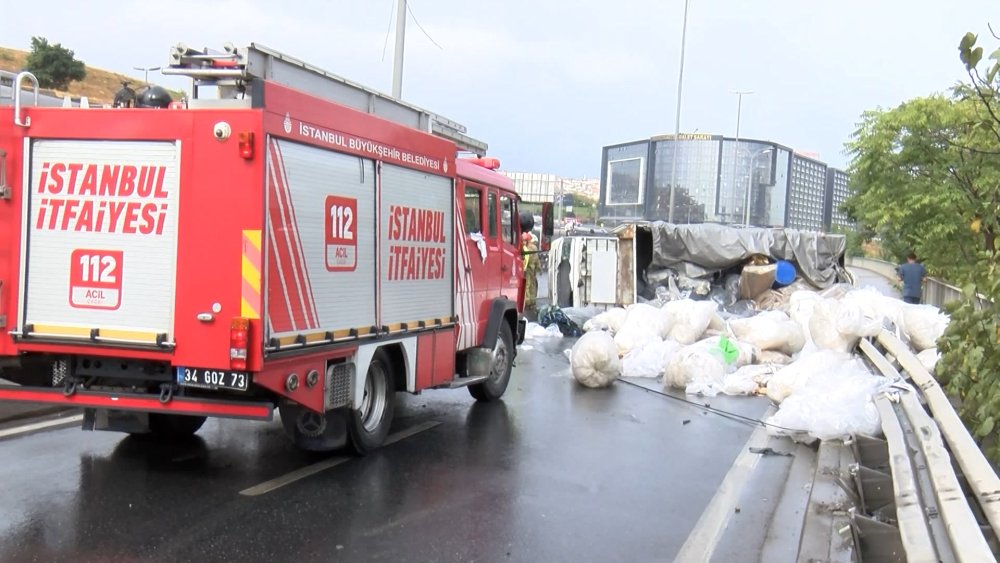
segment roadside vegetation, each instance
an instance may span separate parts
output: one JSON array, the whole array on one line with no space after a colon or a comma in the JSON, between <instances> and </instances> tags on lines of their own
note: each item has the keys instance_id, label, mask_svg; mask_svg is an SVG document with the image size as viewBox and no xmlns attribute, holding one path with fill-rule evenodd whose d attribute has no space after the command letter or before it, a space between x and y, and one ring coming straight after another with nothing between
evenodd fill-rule
<instances>
[{"instance_id":1,"label":"roadside vegetation","mask_svg":"<svg viewBox=\"0 0 1000 563\"><path fill-rule=\"evenodd\" d=\"M1000 444L992 436L1000 421L1000 332L996 302L1000 301L1000 276L998 236L1000 227L1000 48L986 58L977 36L969 32L959 42L959 57L969 77L946 92L913 99L891 109L865 112L848 147L852 160L850 171L852 194L843 208L859 224L863 238L878 240L885 256L898 262L911 250L920 257L930 274L963 288L962 298L946 307L952 323L937 345L942 356L936 368L939 380L959 403L959 414L996 464L1000 462ZM979 309L977 295L982 294L994 303ZM990 41L1000 47L1000 37L993 36Z\"/></svg>"},{"instance_id":2,"label":"roadside vegetation","mask_svg":"<svg viewBox=\"0 0 1000 563\"><path fill-rule=\"evenodd\" d=\"M92 104L112 104L115 94L122 86L122 82L129 82L132 88L139 89L144 83L143 78L136 78L90 66L75 58L75 53L59 43L51 44L45 37L33 37L30 51L0 46L0 70L16 73L25 70L31 70L39 80L41 88L49 90L52 94L60 97L68 95L75 98L86 96ZM175 100L183 98L184 92L170 90L171 95ZM82 65L83 77L77 72ZM154 75L150 74L150 80L154 81ZM54 83L48 80L55 76Z\"/></svg>"}]
</instances>

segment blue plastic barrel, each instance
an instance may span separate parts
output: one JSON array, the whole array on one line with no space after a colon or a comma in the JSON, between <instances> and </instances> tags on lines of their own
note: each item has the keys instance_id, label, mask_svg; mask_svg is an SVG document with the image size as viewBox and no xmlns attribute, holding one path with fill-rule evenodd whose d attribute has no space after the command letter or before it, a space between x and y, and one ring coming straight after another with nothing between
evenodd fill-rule
<instances>
[{"instance_id":1,"label":"blue plastic barrel","mask_svg":"<svg viewBox=\"0 0 1000 563\"><path fill-rule=\"evenodd\" d=\"M776 263L775 286L785 286L794 282L796 277L796 267L790 262L782 260L778 260Z\"/></svg>"}]
</instances>

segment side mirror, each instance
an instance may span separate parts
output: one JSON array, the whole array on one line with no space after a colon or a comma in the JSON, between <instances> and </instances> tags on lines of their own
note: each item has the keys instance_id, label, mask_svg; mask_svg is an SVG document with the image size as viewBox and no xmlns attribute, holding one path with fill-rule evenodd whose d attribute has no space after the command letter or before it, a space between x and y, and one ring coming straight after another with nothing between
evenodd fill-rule
<instances>
[{"instance_id":1,"label":"side mirror","mask_svg":"<svg viewBox=\"0 0 1000 563\"><path fill-rule=\"evenodd\" d=\"M542 203L542 229L541 246L540 250L544 251L548 251L550 248L554 232L554 207L552 202Z\"/></svg>"}]
</instances>

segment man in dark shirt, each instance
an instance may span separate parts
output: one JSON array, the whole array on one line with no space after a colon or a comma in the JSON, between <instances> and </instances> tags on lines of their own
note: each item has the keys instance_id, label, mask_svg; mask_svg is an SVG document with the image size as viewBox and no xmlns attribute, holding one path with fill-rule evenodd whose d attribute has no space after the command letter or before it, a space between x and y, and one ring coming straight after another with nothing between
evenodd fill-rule
<instances>
[{"instance_id":1,"label":"man in dark shirt","mask_svg":"<svg viewBox=\"0 0 1000 563\"><path fill-rule=\"evenodd\" d=\"M911 252L907 257L907 262L898 266L897 271L897 275L903 284L902 297L906 303L919 304L922 296L922 283L926 273L925 267L916 261L916 255Z\"/></svg>"}]
</instances>

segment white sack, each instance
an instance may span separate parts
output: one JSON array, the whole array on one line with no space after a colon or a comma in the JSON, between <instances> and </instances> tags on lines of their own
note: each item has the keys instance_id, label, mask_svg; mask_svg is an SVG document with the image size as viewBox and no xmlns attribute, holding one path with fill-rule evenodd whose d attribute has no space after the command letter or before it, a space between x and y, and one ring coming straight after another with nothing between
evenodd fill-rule
<instances>
[{"instance_id":1,"label":"white sack","mask_svg":"<svg viewBox=\"0 0 1000 563\"><path fill-rule=\"evenodd\" d=\"M676 353L668 364L664 380L664 387L684 388L688 394L716 395L722 388L725 368L720 358L702 346L687 346Z\"/></svg>"},{"instance_id":2,"label":"white sack","mask_svg":"<svg viewBox=\"0 0 1000 563\"><path fill-rule=\"evenodd\" d=\"M597 388L610 386L618 376L621 371L621 364L613 338L607 332L601 331L585 333L574 345L570 356L572 372L575 379L582 385L592 388Z\"/></svg>"},{"instance_id":3,"label":"white sack","mask_svg":"<svg viewBox=\"0 0 1000 563\"><path fill-rule=\"evenodd\" d=\"M915 355L921 364L929 373L934 374L937 362L939 361L941 356L937 348L929 348Z\"/></svg>"},{"instance_id":4,"label":"white sack","mask_svg":"<svg viewBox=\"0 0 1000 563\"><path fill-rule=\"evenodd\" d=\"M865 316L876 320L881 326L886 319L896 325L900 324L902 311L905 303L898 299L886 296L873 288L868 287L848 292L841 301L856 305L861 309Z\"/></svg>"},{"instance_id":5,"label":"white sack","mask_svg":"<svg viewBox=\"0 0 1000 563\"><path fill-rule=\"evenodd\" d=\"M613 308L597 315L584 323L583 329L588 332L594 330L609 330L613 333L618 331L624 322L627 313L625 309L621 308Z\"/></svg>"},{"instance_id":6,"label":"white sack","mask_svg":"<svg viewBox=\"0 0 1000 563\"><path fill-rule=\"evenodd\" d=\"M822 350L806 355L794 362L778 370L767 382L766 394L773 401L780 403L797 391L806 387L814 375L823 372L833 366L840 366L850 362L852 356L845 352L826 350Z\"/></svg>"},{"instance_id":7,"label":"white sack","mask_svg":"<svg viewBox=\"0 0 1000 563\"><path fill-rule=\"evenodd\" d=\"M938 308L930 305L906 305L902 313L902 327L916 351L922 351L935 347L938 339L942 336L950 320L948 316L941 313Z\"/></svg>"},{"instance_id":8,"label":"white sack","mask_svg":"<svg viewBox=\"0 0 1000 563\"><path fill-rule=\"evenodd\" d=\"M783 312L777 311L769 311L744 319L732 319L728 324L738 340L751 344L762 350L774 350L789 355L800 352L805 344L805 336L799 325Z\"/></svg>"},{"instance_id":9,"label":"white sack","mask_svg":"<svg viewBox=\"0 0 1000 563\"><path fill-rule=\"evenodd\" d=\"M666 337L685 345L692 344L700 339L710 324L713 316L718 311L718 304L713 301L697 301L686 299L685 300L673 301L664 305L663 310L669 313L672 324Z\"/></svg>"},{"instance_id":10,"label":"white sack","mask_svg":"<svg viewBox=\"0 0 1000 563\"><path fill-rule=\"evenodd\" d=\"M844 297L835 308L835 325L840 334L859 337L870 337L878 335L882 328L883 322L881 316L867 314L859 305Z\"/></svg>"},{"instance_id":11,"label":"white sack","mask_svg":"<svg viewBox=\"0 0 1000 563\"><path fill-rule=\"evenodd\" d=\"M871 397L888 386L889 379L872 375L859 358L849 358L839 363L828 361L822 369L812 373L807 384L794 392L782 402L777 413L766 421L769 433L773 435L790 435L797 440L808 435L809 439L829 440L847 437L852 434L878 435L880 431L880 418Z\"/></svg>"},{"instance_id":12,"label":"white sack","mask_svg":"<svg viewBox=\"0 0 1000 563\"><path fill-rule=\"evenodd\" d=\"M738 368L754 363L758 354L760 353L758 348L749 343L743 342L731 336L725 335L729 342L737 348L738 354L735 360L729 365L726 364L720 344L723 335L714 335L703 339L690 346L700 346L711 353L722 362L727 371L732 371Z\"/></svg>"},{"instance_id":13,"label":"white sack","mask_svg":"<svg viewBox=\"0 0 1000 563\"><path fill-rule=\"evenodd\" d=\"M680 345L672 341L658 341L633 350L622 359L622 376L627 377L654 378L658 379L663 376L672 357L681 349Z\"/></svg>"},{"instance_id":14,"label":"white sack","mask_svg":"<svg viewBox=\"0 0 1000 563\"><path fill-rule=\"evenodd\" d=\"M628 308L624 323L615 334L615 341L620 356L624 356L631 352L661 340L669 330L669 316L659 309L647 304L633 304Z\"/></svg>"},{"instance_id":15,"label":"white sack","mask_svg":"<svg viewBox=\"0 0 1000 563\"><path fill-rule=\"evenodd\" d=\"M838 318L840 318L840 303L833 299L822 299L815 304L810 321L810 334L814 343L821 349L843 352L848 352L852 350L859 340L859 336L852 334L845 334L838 330Z\"/></svg>"}]
</instances>

